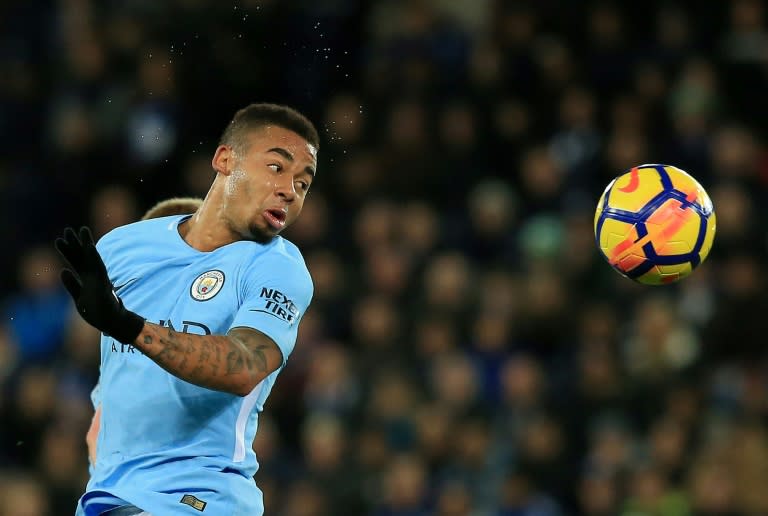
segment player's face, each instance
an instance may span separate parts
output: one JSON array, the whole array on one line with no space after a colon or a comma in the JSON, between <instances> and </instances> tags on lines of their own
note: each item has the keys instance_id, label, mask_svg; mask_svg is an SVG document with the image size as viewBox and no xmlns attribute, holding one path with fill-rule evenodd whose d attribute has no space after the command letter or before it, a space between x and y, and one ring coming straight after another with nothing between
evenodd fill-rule
<instances>
[{"instance_id":1,"label":"player's face","mask_svg":"<svg viewBox=\"0 0 768 516\"><path fill-rule=\"evenodd\" d=\"M249 145L242 156L225 146L219 148L214 159L214 167L225 174L223 214L231 230L247 240L267 241L292 224L300 214L317 166L317 150L298 134L280 127L270 126L250 133L248 137Z\"/></svg>"}]
</instances>

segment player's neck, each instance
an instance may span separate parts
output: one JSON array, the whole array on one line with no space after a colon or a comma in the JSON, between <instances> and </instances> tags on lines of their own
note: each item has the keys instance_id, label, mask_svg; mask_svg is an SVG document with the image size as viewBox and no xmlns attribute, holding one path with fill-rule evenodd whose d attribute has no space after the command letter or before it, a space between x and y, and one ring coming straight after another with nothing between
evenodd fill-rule
<instances>
[{"instance_id":1,"label":"player's neck","mask_svg":"<svg viewBox=\"0 0 768 516\"><path fill-rule=\"evenodd\" d=\"M181 223L178 227L179 234L186 243L195 249L202 252L209 252L238 240L219 220L218 214L207 198L193 215Z\"/></svg>"}]
</instances>

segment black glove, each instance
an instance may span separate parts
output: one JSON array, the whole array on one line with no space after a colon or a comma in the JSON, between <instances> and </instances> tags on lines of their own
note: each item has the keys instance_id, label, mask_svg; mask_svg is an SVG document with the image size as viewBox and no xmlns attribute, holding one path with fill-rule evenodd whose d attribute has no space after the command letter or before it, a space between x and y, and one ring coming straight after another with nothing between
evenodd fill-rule
<instances>
[{"instance_id":1,"label":"black glove","mask_svg":"<svg viewBox=\"0 0 768 516\"><path fill-rule=\"evenodd\" d=\"M137 338L144 326L144 318L126 309L120 299L114 292L105 266L95 246L92 234L88 227L81 227L79 237L71 227L65 229L63 238L56 238L55 247L69 266L61 271L61 281L74 299L77 310L86 322L122 343L131 344Z\"/></svg>"}]
</instances>

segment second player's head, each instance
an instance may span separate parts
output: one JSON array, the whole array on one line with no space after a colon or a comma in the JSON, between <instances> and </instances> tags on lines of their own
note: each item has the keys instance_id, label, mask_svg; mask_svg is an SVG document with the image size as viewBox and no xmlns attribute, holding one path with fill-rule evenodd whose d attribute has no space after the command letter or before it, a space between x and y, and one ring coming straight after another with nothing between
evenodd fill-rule
<instances>
[{"instance_id":1,"label":"second player's head","mask_svg":"<svg viewBox=\"0 0 768 516\"><path fill-rule=\"evenodd\" d=\"M251 104L237 112L223 134L212 160L212 165L217 174L212 190L220 196L219 216L230 231L240 238L264 242L269 240L295 221L299 215L316 171L319 136L313 124L301 114L289 107L272 104Z\"/></svg>"},{"instance_id":2,"label":"second player's head","mask_svg":"<svg viewBox=\"0 0 768 516\"><path fill-rule=\"evenodd\" d=\"M175 197L158 202L153 206L143 215L141 220L145 220L175 215L193 214L201 205L203 200L199 198L187 197Z\"/></svg>"}]
</instances>

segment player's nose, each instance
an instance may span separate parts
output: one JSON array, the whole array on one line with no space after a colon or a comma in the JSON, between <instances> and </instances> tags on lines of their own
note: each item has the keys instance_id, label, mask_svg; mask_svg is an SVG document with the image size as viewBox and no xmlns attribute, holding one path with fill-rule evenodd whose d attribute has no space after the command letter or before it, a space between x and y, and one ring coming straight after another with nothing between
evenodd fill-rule
<instances>
[{"instance_id":1,"label":"player's nose","mask_svg":"<svg viewBox=\"0 0 768 516\"><path fill-rule=\"evenodd\" d=\"M286 175L281 178L281 180L276 183L276 195L287 202L292 202L295 198L296 194L295 185L293 179Z\"/></svg>"}]
</instances>

